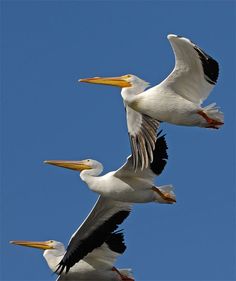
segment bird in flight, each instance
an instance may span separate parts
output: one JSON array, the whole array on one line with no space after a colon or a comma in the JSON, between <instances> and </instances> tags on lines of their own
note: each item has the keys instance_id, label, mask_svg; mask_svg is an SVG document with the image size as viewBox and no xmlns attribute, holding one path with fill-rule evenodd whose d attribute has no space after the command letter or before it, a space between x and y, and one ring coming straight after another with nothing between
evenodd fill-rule
<instances>
[{"instance_id":1,"label":"bird in flight","mask_svg":"<svg viewBox=\"0 0 236 281\"><path fill-rule=\"evenodd\" d=\"M167 146L165 136L157 136L157 138L153 155L153 160L148 167L142 170L140 169L135 171L132 164L133 160L133 155L129 156L125 164L116 171L108 172L107 174L99 176L103 172L103 167L101 163L92 159L87 159L80 161L50 160L46 160L45 163L73 170L79 171L81 179L86 183L91 190L98 193L102 196L119 202L138 203L154 202L171 204L176 202L175 196L172 185L155 186L154 181L155 177L161 174L167 162L168 155L167 154Z\"/></svg>"},{"instance_id":2,"label":"bird in flight","mask_svg":"<svg viewBox=\"0 0 236 281\"><path fill-rule=\"evenodd\" d=\"M114 264L118 256L124 253L126 248L125 244L123 240L123 232L115 232L110 234L110 235L106 240L100 247L96 248L81 260L73 266L67 274L63 273L57 278L57 281L62 281L79 280L83 281L87 280L116 281L134 281L132 271L131 269L117 269ZM50 269L54 272L56 271L58 263L59 263L66 251L63 243L53 240L40 242L30 241L10 241L10 243L17 245L35 248L39 249L44 250L43 255Z\"/></svg>"},{"instance_id":3,"label":"bird in flight","mask_svg":"<svg viewBox=\"0 0 236 281\"><path fill-rule=\"evenodd\" d=\"M194 126L217 129L221 127L224 123L223 113L219 109L215 103L202 107L201 105L208 96L215 85L217 81L219 73L219 66L217 61L207 54L198 46L188 39L181 36L171 34L167 37L170 42L175 56L175 65L173 70L166 79L159 84L148 89L149 83L131 74L115 77L98 77L81 79L78 81L89 83L116 86L121 88L121 95L123 99L126 111L127 124L133 158L133 164L136 170L139 166L146 169L153 158L152 149L154 149L155 137L155 132L158 128L161 122L167 122L177 125L190 126Z\"/></svg>"},{"instance_id":4,"label":"bird in flight","mask_svg":"<svg viewBox=\"0 0 236 281\"><path fill-rule=\"evenodd\" d=\"M18 240L10 241L12 244L36 248L44 250L43 255L47 262L51 270L59 275L57 281L76 280L127 281L134 281L131 269L117 269L114 264L118 256L124 253L126 248L124 241L123 233L115 229L129 216L131 205L128 203L118 202L99 196L99 197L93 208L85 220L72 236L66 250L62 243L57 241L51 240L42 242L26 241Z\"/></svg>"}]
</instances>

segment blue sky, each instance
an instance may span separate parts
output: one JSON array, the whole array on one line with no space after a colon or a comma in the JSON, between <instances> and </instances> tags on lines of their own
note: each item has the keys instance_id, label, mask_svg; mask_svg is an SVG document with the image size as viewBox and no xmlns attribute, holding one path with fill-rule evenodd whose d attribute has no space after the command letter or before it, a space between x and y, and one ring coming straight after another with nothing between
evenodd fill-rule
<instances>
[{"instance_id":1,"label":"blue sky","mask_svg":"<svg viewBox=\"0 0 236 281\"><path fill-rule=\"evenodd\" d=\"M39 250L8 245L8 241L13 239L36 240L53 239L67 243L71 235L87 214L95 202L97 195L91 192L80 179L78 173L42 164L44 159L74 159L93 158L103 162L106 172L121 166L130 152L123 104L117 88L77 83L78 78L97 76L109 76L133 73L155 85L167 76L174 66L174 57L166 35L171 33L187 36L220 62L220 74L218 82L205 104L216 101L225 114L225 126L218 131L198 128L178 127L166 124L162 125L169 147L169 161L163 174L157 180L157 185L172 183L176 187L177 204L173 206L153 204L137 205L123 226L125 232L127 251L118 261L118 267L132 267L137 281L152 280L236 280L235 265L236 236L235 229L235 95L236 91L235 80L236 45L235 30L235 1L102 1L2 1L1 79L2 93L1 175L1 240L0 253L2 269L1 280L55 280Z\"/></svg>"}]
</instances>

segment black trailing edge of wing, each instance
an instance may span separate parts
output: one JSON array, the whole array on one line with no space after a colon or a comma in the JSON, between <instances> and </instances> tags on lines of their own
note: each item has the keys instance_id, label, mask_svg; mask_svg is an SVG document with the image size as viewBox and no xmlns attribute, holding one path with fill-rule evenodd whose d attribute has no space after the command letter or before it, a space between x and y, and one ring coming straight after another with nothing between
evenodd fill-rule
<instances>
[{"instance_id":1,"label":"black trailing edge of wing","mask_svg":"<svg viewBox=\"0 0 236 281\"><path fill-rule=\"evenodd\" d=\"M60 275L63 273L64 269L66 269L65 271L67 274L71 267L85 257L89 253L93 251L94 249L99 247L107 240L108 240L113 231L117 229L118 225L122 223L129 215L130 211L119 211L108 219L90 234L89 236L82 240L77 237L72 238L67 248L67 250L63 258L59 264L57 270L56 268L56 273ZM116 241L121 238L119 237ZM115 248L114 242L113 245Z\"/></svg>"},{"instance_id":2,"label":"black trailing edge of wing","mask_svg":"<svg viewBox=\"0 0 236 281\"><path fill-rule=\"evenodd\" d=\"M126 246L124 242L124 236L122 232L118 231L113 233L112 233L108 239L105 242L108 246L111 251L121 254L125 252L126 248Z\"/></svg>"},{"instance_id":3,"label":"black trailing edge of wing","mask_svg":"<svg viewBox=\"0 0 236 281\"><path fill-rule=\"evenodd\" d=\"M160 136L160 133L161 135L162 131L160 131L157 136L157 139L155 144L155 148L153 152L153 161L150 165L151 170L157 175L160 175L162 172L167 162L168 156L167 151L168 147L165 139L165 135Z\"/></svg>"},{"instance_id":4,"label":"black trailing edge of wing","mask_svg":"<svg viewBox=\"0 0 236 281\"><path fill-rule=\"evenodd\" d=\"M219 66L218 62L211 57L198 47L195 44L194 48L198 54L201 60L201 61L205 76L205 78L209 84L215 85L217 81L219 73Z\"/></svg>"}]
</instances>

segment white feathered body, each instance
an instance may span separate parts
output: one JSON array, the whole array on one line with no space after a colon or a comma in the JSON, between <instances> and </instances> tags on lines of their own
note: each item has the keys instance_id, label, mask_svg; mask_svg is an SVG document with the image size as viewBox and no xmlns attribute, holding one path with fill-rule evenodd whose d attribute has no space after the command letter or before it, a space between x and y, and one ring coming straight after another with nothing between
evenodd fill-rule
<instances>
[{"instance_id":1,"label":"white feathered body","mask_svg":"<svg viewBox=\"0 0 236 281\"><path fill-rule=\"evenodd\" d=\"M178 125L190 126L209 127L209 121L197 112L201 111L214 121L216 128L223 124L223 113L219 111L219 108L212 104L204 108L201 107L202 102L207 98L217 81L219 71L219 67L216 61L188 39L174 35L167 35L173 49L175 56L175 67L168 77L159 84L145 91L132 92L132 88L123 88L121 94L125 102L133 109L141 113L149 116L160 121L166 122ZM132 80L135 82L140 78L132 76ZM218 121L222 124L216 124Z\"/></svg>"},{"instance_id":2,"label":"white feathered body","mask_svg":"<svg viewBox=\"0 0 236 281\"><path fill-rule=\"evenodd\" d=\"M57 281L67 281L88 280L92 281L96 280L103 281L120 281L120 279L117 273L111 270L111 268L108 270L103 270L105 269L100 270L95 268L88 263L83 260L80 261L80 262L71 268L69 273L67 274L63 273L58 279Z\"/></svg>"},{"instance_id":3,"label":"white feathered body","mask_svg":"<svg viewBox=\"0 0 236 281\"><path fill-rule=\"evenodd\" d=\"M96 177L92 177L88 175L85 176L81 175L82 180L84 180L88 185L90 189L100 194L104 197L107 197L117 201L127 202L134 203L142 203L153 202L155 201L161 203L165 203L162 197L152 190L152 187L155 185L149 180L144 178L138 177L130 177L128 176L121 179L114 174L117 173L113 171L106 174L102 176ZM158 189L162 190L162 187L158 187Z\"/></svg>"},{"instance_id":4,"label":"white feathered body","mask_svg":"<svg viewBox=\"0 0 236 281\"><path fill-rule=\"evenodd\" d=\"M151 117L158 120L178 125L189 126L197 126L204 127L208 125L205 119L197 113L198 110L202 110L200 106L186 99L179 95L177 95L171 90L166 91L162 88L159 89L155 87L140 94L136 96L135 102L130 104L133 109L138 111L143 114L147 114Z\"/></svg>"},{"instance_id":5,"label":"white feathered body","mask_svg":"<svg viewBox=\"0 0 236 281\"><path fill-rule=\"evenodd\" d=\"M97 280L102 281L120 281L120 277L116 272L112 271L113 263L117 259L118 254L110 250L106 244L104 244L100 247L95 249L85 257L73 266L68 273L63 273L58 277L57 281L67 281L88 280L93 281ZM44 257L46 260L50 269L55 272L57 268L59 263L63 257L65 249L63 251L59 251L55 249L56 250L46 250L44 253ZM132 276L132 272L131 269L119 269L120 273L124 272L128 277L128 275Z\"/></svg>"}]
</instances>

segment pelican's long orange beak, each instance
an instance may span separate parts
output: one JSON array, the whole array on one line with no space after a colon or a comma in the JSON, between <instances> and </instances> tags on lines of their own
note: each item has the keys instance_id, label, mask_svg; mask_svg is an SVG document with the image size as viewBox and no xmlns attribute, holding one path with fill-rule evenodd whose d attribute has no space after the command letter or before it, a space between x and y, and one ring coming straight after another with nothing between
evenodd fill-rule
<instances>
[{"instance_id":1,"label":"pelican's long orange beak","mask_svg":"<svg viewBox=\"0 0 236 281\"><path fill-rule=\"evenodd\" d=\"M44 163L53 165L69 169L80 171L92 169L92 168L89 164L87 160L78 161L74 161L56 160L45 160Z\"/></svg>"},{"instance_id":2,"label":"pelican's long orange beak","mask_svg":"<svg viewBox=\"0 0 236 281\"><path fill-rule=\"evenodd\" d=\"M27 241L17 240L13 240L15 241L10 241L11 245L12 244L28 247L36 248L44 250L51 249L53 249L52 242L50 241L37 242L33 241Z\"/></svg>"},{"instance_id":3,"label":"pelican's long orange beak","mask_svg":"<svg viewBox=\"0 0 236 281\"><path fill-rule=\"evenodd\" d=\"M97 84L101 84L106 85L115 86L123 88L126 87L130 87L132 86L130 82L126 80L129 78L129 75L123 75L125 76L115 77L98 77L90 78L80 79L79 82L83 82Z\"/></svg>"}]
</instances>

